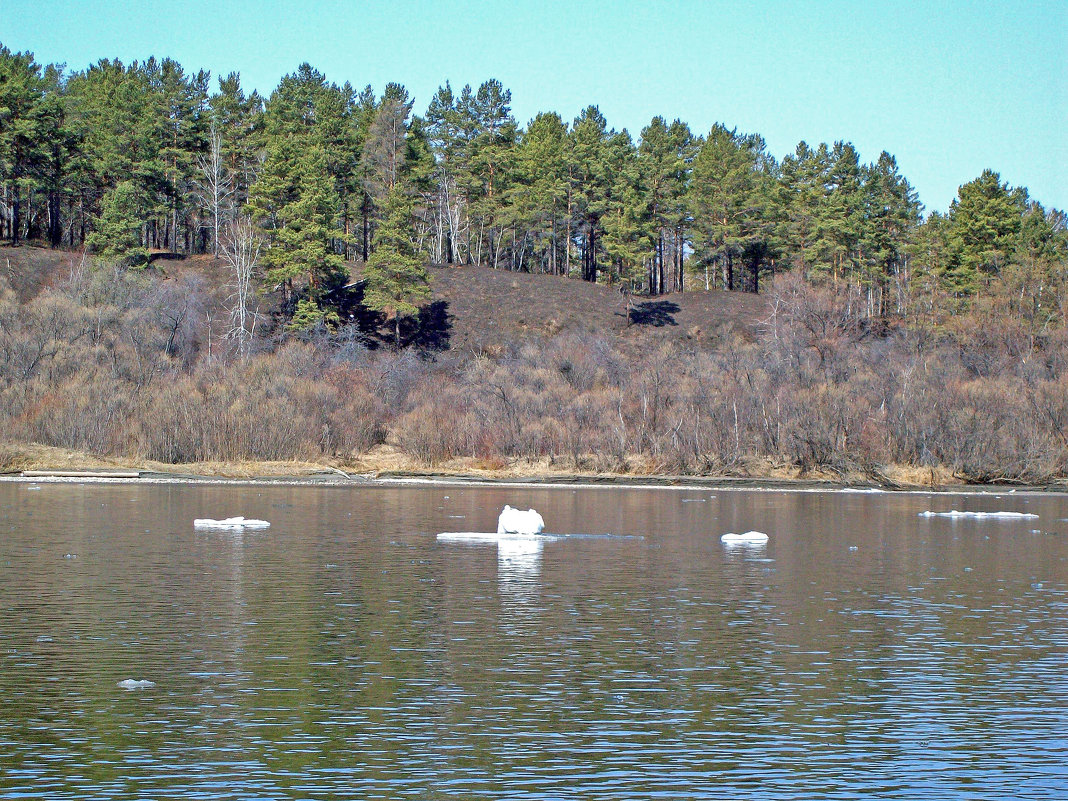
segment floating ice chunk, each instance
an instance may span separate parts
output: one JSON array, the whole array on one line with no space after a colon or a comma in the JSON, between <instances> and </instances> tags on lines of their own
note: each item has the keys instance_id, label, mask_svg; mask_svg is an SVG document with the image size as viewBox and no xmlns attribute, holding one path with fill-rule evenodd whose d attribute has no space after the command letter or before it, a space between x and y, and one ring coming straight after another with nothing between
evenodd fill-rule
<instances>
[{"instance_id":1,"label":"floating ice chunk","mask_svg":"<svg viewBox=\"0 0 1068 801\"><path fill-rule=\"evenodd\" d=\"M497 534L511 534L534 535L541 534L544 529L544 521L540 514L532 509L524 511L506 505L499 516Z\"/></svg>"},{"instance_id":2,"label":"floating ice chunk","mask_svg":"<svg viewBox=\"0 0 1068 801\"><path fill-rule=\"evenodd\" d=\"M195 529L226 529L230 530L243 529L264 529L270 526L269 521L254 519L248 519L241 516L218 520L212 519L195 519L193 524Z\"/></svg>"},{"instance_id":3,"label":"floating ice chunk","mask_svg":"<svg viewBox=\"0 0 1068 801\"><path fill-rule=\"evenodd\" d=\"M769 538L767 534L753 530L742 533L727 533L721 536L721 542L728 544L758 545L766 543Z\"/></svg>"},{"instance_id":4,"label":"floating ice chunk","mask_svg":"<svg viewBox=\"0 0 1068 801\"><path fill-rule=\"evenodd\" d=\"M927 511L919 513L919 516L927 518L936 517L945 517L955 519L965 518L974 519L1016 520L1023 519L1033 519L1038 518L1037 514L1023 512L1005 511L985 512L952 510L948 512L941 512Z\"/></svg>"},{"instance_id":5,"label":"floating ice chunk","mask_svg":"<svg viewBox=\"0 0 1068 801\"><path fill-rule=\"evenodd\" d=\"M548 534L529 534L482 532L443 532L437 534L436 539L441 542L491 543L495 544L530 541L539 543L556 541L561 536Z\"/></svg>"},{"instance_id":6,"label":"floating ice chunk","mask_svg":"<svg viewBox=\"0 0 1068 801\"><path fill-rule=\"evenodd\" d=\"M125 690L132 690L147 689L156 686L155 683L149 680L139 680L130 678L117 683L119 687Z\"/></svg>"}]
</instances>

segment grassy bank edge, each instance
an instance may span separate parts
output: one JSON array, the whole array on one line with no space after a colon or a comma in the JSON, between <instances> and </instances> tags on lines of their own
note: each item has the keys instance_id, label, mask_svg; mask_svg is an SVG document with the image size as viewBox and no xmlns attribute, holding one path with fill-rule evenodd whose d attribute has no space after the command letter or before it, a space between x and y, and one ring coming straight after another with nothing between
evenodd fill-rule
<instances>
[{"instance_id":1,"label":"grassy bank edge","mask_svg":"<svg viewBox=\"0 0 1068 801\"><path fill-rule=\"evenodd\" d=\"M135 470L177 479L275 479L300 482L413 479L541 484L545 483L717 487L778 487L873 488L949 492L972 491L988 486L1059 492L1068 492L1068 480L1062 479L1039 485L970 483L943 467L927 468L884 464L872 469L840 472L825 470L803 472L795 466L777 465L768 460L754 460L721 473L675 475L658 472L636 459L629 463L627 472L577 470L560 462L463 458L429 467L392 447L382 446L354 460L200 462L180 464L166 464L138 458L100 457L80 452L36 444L0 443L0 475L16 476L24 471L39 470L81 471Z\"/></svg>"}]
</instances>

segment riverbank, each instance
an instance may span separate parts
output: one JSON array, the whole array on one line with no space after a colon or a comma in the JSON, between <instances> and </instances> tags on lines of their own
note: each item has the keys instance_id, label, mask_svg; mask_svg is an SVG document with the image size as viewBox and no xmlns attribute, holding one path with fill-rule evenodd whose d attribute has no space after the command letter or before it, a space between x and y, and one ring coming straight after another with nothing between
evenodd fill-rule
<instances>
[{"instance_id":1,"label":"riverbank","mask_svg":"<svg viewBox=\"0 0 1068 801\"><path fill-rule=\"evenodd\" d=\"M864 472L802 471L793 466L777 465L767 460L753 460L727 473L699 475L659 473L645 468L637 458L630 463L628 473L570 469L559 461L454 459L430 468L393 447L380 446L356 460L205 462L169 464L144 459L99 457L81 452L39 445L0 444L0 476L42 481L135 480L154 481L205 481L324 484L423 482L523 485L643 486L711 488L848 489L961 492L1003 489L1022 491L1068 492L1068 479L1040 485L969 483L944 468L918 468L906 466L883 466Z\"/></svg>"}]
</instances>

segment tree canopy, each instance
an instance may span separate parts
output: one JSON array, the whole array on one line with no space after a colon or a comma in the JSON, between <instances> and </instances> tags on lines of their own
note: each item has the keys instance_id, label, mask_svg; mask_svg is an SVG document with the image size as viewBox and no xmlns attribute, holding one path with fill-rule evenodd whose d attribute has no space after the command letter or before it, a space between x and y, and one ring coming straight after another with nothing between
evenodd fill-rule
<instances>
[{"instance_id":1,"label":"tree canopy","mask_svg":"<svg viewBox=\"0 0 1068 801\"><path fill-rule=\"evenodd\" d=\"M654 116L637 137L613 127L594 103L571 120L547 110L523 125L513 117L511 92L496 79L455 90L448 81L430 98L422 115L404 86L391 82L380 93L333 82L307 62L283 77L267 98L244 90L237 72L218 78L167 59L127 63L105 59L79 70L38 64L32 55L0 47L0 236L13 244L35 239L57 247L88 247L104 257L142 264L152 251L218 254L220 233L236 214L250 214L266 240L262 263L290 315L301 300L320 306L359 259L380 270L387 264L463 263L620 284L651 295L697 289L760 290L766 276L795 269L807 279L854 286L872 315L904 311L919 291L941 291L965 300L979 296L990 282L1025 282L1041 306L1045 291L1029 284L1063 281L1066 233L1063 213L1045 207L990 169L963 185L949 210L924 215L916 193L890 152L866 164L849 141L799 145L780 160L769 153L763 137L720 124L696 133L683 121ZM383 289L382 307L408 314L414 298ZM380 247L388 250L388 260L373 258Z\"/></svg>"}]
</instances>

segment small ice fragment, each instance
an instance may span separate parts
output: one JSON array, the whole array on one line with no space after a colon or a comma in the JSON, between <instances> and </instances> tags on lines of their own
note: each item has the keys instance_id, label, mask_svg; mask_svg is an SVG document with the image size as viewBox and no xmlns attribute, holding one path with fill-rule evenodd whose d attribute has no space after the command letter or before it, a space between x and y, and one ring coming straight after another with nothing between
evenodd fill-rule
<instances>
[{"instance_id":1,"label":"small ice fragment","mask_svg":"<svg viewBox=\"0 0 1068 801\"><path fill-rule=\"evenodd\" d=\"M202 529L206 528L215 529L264 529L270 527L270 522L263 520L245 518L241 516L238 516L219 520L211 519L195 519L193 524L195 528Z\"/></svg>"},{"instance_id":2,"label":"small ice fragment","mask_svg":"<svg viewBox=\"0 0 1068 801\"><path fill-rule=\"evenodd\" d=\"M767 534L753 530L741 534L731 533L727 533L721 536L721 542L728 544L762 544L767 542L769 538Z\"/></svg>"},{"instance_id":3,"label":"small ice fragment","mask_svg":"<svg viewBox=\"0 0 1068 801\"><path fill-rule=\"evenodd\" d=\"M532 509L524 511L506 505L499 516L497 534L516 534L533 535L540 534L544 529L544 521L540 514Z\"/></svg>"},{"instance_id":4,"label":"small ice fragment","mask_svg":"<svg viewBox=\"0 0 1068 801\"><path fill-rule=\"evenodd\" d=\"M1031 519L1038 518L1037 514L1023 512L1007 511L984 512L952 510L948 512L939 512L929 511L921 512L918 516L927 518L936 517L982 519Z\"/></svg>"},{"instance_id":5,"label":"small ice fragment","mask_svg":"<svg viewBox=\"0 0 1068 801\"><path fill-rule=\"evenodd\" d=\"M849 546L849 550L850 552L854 552L858 551L858 546Z\"/></svg>"},{"instance_id":6,"label":"small ice fragment","mask_svg":"<svg viewBox=\"0 0 1068 801\"><path fill-rule=\"evenodd\" d=\"M435 535L438 542L449 542L483 544L499 544L503 542L532 541L539 543L550 542L558 540L559 536L548 534L529 534L485 532L452 532L442 532Z\"/></svg>"},{"instance_id":7,"label":"small ice fragment","mask_svg":"<svg viewBox=\"0 0 1068 801\"><path fill-rule=\"evenodd\" d=\"M119 687L125 690L132 690L147 689L155 686L155 683L149 680L138 680L130 678L117 683Z\"/></svg>"},{"instance_id":8,"label":"small ice fragment","mask_svg":"<svg viewBox=\"0 0 1068 801\"><path fill-rule=\"evenodd\" d=\"M72 553L66 553L63 558L66 559L77 559L77 555Z\"/></svg>"}]
</instances>

